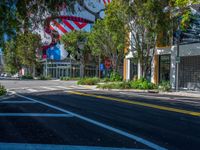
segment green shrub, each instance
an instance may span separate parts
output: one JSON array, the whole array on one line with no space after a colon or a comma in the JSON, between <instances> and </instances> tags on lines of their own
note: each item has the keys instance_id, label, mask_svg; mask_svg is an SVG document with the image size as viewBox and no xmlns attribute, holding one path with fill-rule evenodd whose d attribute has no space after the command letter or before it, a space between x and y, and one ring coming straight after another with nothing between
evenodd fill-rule
<instances>
[{"instance_id":1,"label":"green shrub","mask_svg":"<svg viewBox=\"0 0 200 150\"><path fill-rule=\"evenodd\" d=\"M61 77L60 80L62 80L66 81L70 80L70 77Z\"/></svg>"},{"instance_id":2,"label":"green shrub","mask_svg":"<svg viewBox=\"0 0 200 150\"><path fill-rule=\"evenodd\" d=\"M103 82L110 82L110 78L106 77L101 80Z\"/></svg>"},{"instance_id":3,"label":"green shrub","mask_svg":"<svg viewBox=\"0 0 200 150\"><path fill-rule=\"evenodd\" d=\"M122 81L122 76L118 73L116 72L112 72L110 76L110 81Z\"/></svg>"},{"instance_id":4,"label":"green shrub","mask_svg":"<svg viewBox=\"0 0 200 150\"><path fill-rule=\"evenodd\" d=\"M33 79L33 76L29 74L25 75L24 75L20 78L23 79Z\"/></svg>"},{"instance_id":5,"label":"green shrub","mask_svg":"<svg viewBox=\"0 0 200 150\"><path fill-rule=\"evenodd\" d=\"M83 78L79 80L77 84L80 85L95 85L100 81L99 78Z\"/></svg>"},{"instance_id":6,"label":"green shrub","mask_svg":"<svg viewBox=\"0 0 200 150\"><path fill-rule=\"evenodd\" d=\"M0 84L0 96L5 95L7 92L4 86Z\"/></svg>"},{"instance_id":7,"label":"green shrub","mask_svg":"<svg viewBox=\"0 0 200 150\"><path fill-rule=\"evenodd\" d=\"M66 81L73 80L79 80L81 79L77 77L71 78L73 77L60 77L60 80Z\"/></svg>"},{"instance_id":8,"label":"green shrub","mask_svg":"<svg viewBox=\"0 0 200 150\"><path fill-rule=\"evenodd\" d=\"M43 76L43 75L39 77L39 80L51 80L51 76Z\"/></svg>"},{"instance_id":9,"label":"green shrub","mask_svg":"<svg viewBox=\"0 0 200 150\"><path fill-rule=\"evenodd\" d=\"M171 90L171 86L169 81L163 81L159 84L158 88L159 90L164 91L170 91Z\"/></svg>"},{"instance_id":10,"label":"green shrub","mask_svg":"<svg viewBox=\"0 0 200 150\"><path fill-rule=\"evenodd\" d=\"M155 84L149 82L145 79L143 78L135 81L131 81L130 84L131 88L136 89L140 89L144 90L151 89L156 89L157 88Z\"/></svg>"},{"instance_id":11,"label":"green shrub","mask_svg":"<svg viewBox=\"0 0 200 150\"><path fill-rule=\"evenodd\" d=\"M130 89L131 87L129 82L123 82L121 83L115 83L101 84L97 85L97 88L108 89Z\"/></svg>"}]
</instances>

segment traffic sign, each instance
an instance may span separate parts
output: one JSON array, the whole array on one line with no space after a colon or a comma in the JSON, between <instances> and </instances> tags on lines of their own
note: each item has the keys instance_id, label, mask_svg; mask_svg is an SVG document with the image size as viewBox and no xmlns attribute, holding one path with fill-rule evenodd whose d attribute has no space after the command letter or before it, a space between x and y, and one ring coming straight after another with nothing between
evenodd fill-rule
<instances>
[{"instance_id":1,"label":"traffic sign","mask_svg":"<svg viewBox=\"0 0 200 150\"><path fill-rule=\"evenodd\" d=\"M104 69L104 64L100 64L100 70L103 71Z\"/></svg>"},{"instance_id":2,"label":"traffic sign","mask_svg":"<svg viewBox=\"0 0 200 150\"><path fill-rule=\"evenodd\" d=\"M109 69L111 66L111 60L109 59L105 59L105 65L106 69Z\"/></svg>"}]
</instances>

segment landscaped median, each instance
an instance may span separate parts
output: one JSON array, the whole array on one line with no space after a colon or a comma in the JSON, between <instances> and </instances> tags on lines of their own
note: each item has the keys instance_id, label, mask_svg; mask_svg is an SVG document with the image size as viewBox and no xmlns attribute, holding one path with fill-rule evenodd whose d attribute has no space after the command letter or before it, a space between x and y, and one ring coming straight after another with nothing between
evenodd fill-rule
<instances>
[{"instance_id":1,"label":"landscaped median","mask_svg":"<svg viewBox=\"0 0 200 150\"><path fill-rule=\"evenodd\" d=\"M7 92L4 86L0 84L0 96L2 96L6 94Z\"/></svg>"},{"instance_id":2,"label":"landscaped median","mask_svg":"<svg viewBox=\"0 0 200 150\"><path fill-rule=\"evenodd\" d=\"M96 88L105 89L127 89L144 90L148 90L153 92L164 91L169 91L170 89L170 84L167 82L162 82L161 84L157 85L154 84L150 82L145 79L141 79L133 81L128 81L114 80L114 81L109 78L101 79L101 80L98 78L82 78L76 83L79 85L96 85Z\"/></svg>"}]
</instances>

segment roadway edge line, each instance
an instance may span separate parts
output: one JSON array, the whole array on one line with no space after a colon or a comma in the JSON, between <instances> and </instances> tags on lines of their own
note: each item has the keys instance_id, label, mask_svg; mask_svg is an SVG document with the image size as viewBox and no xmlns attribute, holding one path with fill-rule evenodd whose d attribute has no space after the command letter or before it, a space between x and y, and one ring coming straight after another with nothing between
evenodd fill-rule
<instances>
[{"instance_id":1,"label":"roadway edge line","mask_svg":"<svg viewBox=\"0 0 200 150\"><path fill-rule=\"evenodd\" d=\"M89 118L78 114L61 108L48 103L44 102L28 97L21 95L16 93L15 95L20 97L23 98L33 101L34 101L41 104L54 109L60 111L64 113L67 113L73 115L73 116L90 123L100 127L108 130L120 135L128 138L143 144L147 146L156 150L167 150L167 149L151 142L135 135L129 133L119 129L113 127L108 125L95 120Z\"/></svg>"}]
</instances>

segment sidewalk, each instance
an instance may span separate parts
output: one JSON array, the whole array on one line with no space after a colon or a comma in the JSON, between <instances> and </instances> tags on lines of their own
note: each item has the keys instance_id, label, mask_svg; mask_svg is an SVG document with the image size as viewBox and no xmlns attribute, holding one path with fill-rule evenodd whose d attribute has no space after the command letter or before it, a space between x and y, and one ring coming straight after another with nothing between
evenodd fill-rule
<instances>
[{"instance_id":1,"label":"sidewalk","mask_svg":"<svg viewBox=\"0 0 200 150\"><path fill-rule=\"evenodd\" d=\"M158 92L151 90L143 90L127 89L100 89L95 87L97 86L82 85L78 85L81 87L83 87L87 89L101 91L101 90L106 91L111 91L120 92L125 94L125 92L130 94L132 94L130 93L135 94L143 96L155 97L162 98L166 98L170 99L174 97L179 98L194 98L197 99L198 97L200 101L200 91L188 91L184 90L183 92L183 90L178 92Z\"/></svg>"}]
</instances>

